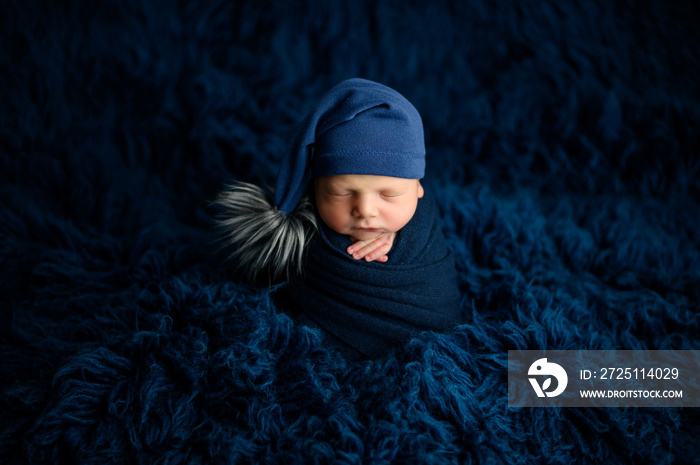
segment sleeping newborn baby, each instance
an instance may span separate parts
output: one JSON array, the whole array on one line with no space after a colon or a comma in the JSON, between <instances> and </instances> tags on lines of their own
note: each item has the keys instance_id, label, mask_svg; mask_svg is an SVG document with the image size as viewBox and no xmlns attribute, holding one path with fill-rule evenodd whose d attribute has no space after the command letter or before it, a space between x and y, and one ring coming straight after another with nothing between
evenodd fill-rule
<instances>
[{"instance_id":1,"label":"sleeping newborn baby","mask_svg":"<svg viewBox=\"0 0 700 465\"><path fill-rule=\"evenodd\" d=\"M280 170L273 201L260 189L249 184L237 183L222 194L218 201L227 214L222 222L232 250L231 259L249 278L264 275L288 278L279 295L278 303L302 323L321 329L328 344L339 349L347 359L377 358L423 331L442 331L451 329L460 322L459 296L453 258L445 243L436 208L421 184L425 168L425 153L422 121L416 109L402 96L391 88L364 79L351 79L342 82L325 94L304 121Z\"/></svg>"},{"instance_id":2,"label":"sleeping newborn baby","mask_svg":"<svg viewBox=\"0 0 700 465\"><path fill-rule=\"evenodd\" d=\"M338 233L348 235L354 243L346 251L356 259L375 260L386 262L397 232L403 228L413 216L417 207L418 199L423 198L424 192L419 180L373 175L336 175L319 177L316 181L315 196L318 215L325 224Z\"/></svg>"}]
</instances>

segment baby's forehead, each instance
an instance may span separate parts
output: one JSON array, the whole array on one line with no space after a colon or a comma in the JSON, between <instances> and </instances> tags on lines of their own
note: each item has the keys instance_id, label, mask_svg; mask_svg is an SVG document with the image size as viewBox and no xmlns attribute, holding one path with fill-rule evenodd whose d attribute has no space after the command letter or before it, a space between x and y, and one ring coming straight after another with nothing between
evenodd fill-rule
<instances>
[{"instance_id":1,"label":"baby's forehead","mask_svg":"<svg viewBox=\"0 0 700 465\"><path fill-rule=\"evenodd\" d=\"M396 188L412 186L419 180L396 177L373 175L346 174L341 175L321 176L316 178L318 184L347 188L374 188L378 189L389 188Z\"/></svg>"}]
</instances>

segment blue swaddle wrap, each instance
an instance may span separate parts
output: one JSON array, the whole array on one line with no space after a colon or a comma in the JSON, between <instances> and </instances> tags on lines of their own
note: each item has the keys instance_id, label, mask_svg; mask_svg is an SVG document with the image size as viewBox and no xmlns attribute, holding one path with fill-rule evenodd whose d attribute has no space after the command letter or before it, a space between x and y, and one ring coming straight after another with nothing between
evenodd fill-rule
<instances>
[{"instance_id":1,"label":"blue swaddle wrap","mask_svg":"<svg viewBox=\"0 0 700 465\"><path fill-rule=\"evenodd\" d=\"M354 259L345 251L352 241L348 236L340 235L321 223L317 240L309 248L303 276L291 279L286 290L301 312L302 320L320 328L329 336L329 341L345 349L345 353L358 353L365 357L376 358L386 353L393 346L405 342L421 331L432 330L439 331L453 329L460 321L459 296L453 257L446 245L441 229L436 206L429 198L419 199L415 215L407 225L398 232L387 263L369 262Z\"/></svg>"}]
</instances>

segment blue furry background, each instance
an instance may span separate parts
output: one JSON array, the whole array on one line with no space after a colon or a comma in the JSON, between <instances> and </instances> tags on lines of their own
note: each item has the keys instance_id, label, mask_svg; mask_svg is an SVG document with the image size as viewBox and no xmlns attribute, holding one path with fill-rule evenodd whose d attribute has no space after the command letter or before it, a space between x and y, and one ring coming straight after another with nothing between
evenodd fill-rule
<instances>
[{"instance_id":1,"label":"blue furry background","mask_svg":"<svg viewBox=\"0 0 700 465\"><path fill-rule=\"evenodd\" d=\"M691 1L544 1L470 0L450 2L390 1L89 1L4 1L0 18L0 388L0 463L15 464L446 463L697 463L700 420L697 409L509 409L507 399L507 349L700 349L700 13ZM402 92L423 114L428 152L428 187L437 198L447 239L456 256L463 308L471 320L449 334L426 333L378 361L350 364L324 347L319 334L294 322L272 303L270 290L251 289L230 273L216 247L211 200L233 179L272 185L291 132L325 90L354 75L380 81Z\"/></svg>"}]
</instances>

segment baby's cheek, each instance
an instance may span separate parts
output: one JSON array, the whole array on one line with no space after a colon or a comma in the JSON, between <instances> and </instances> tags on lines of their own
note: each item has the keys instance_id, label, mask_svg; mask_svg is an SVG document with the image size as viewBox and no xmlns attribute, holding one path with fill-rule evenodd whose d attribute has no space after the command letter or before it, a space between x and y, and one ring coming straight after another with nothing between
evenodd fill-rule
<instances>
[{"instance_id":1,"label":"baby's cheek","mask_svg":"<svg viewBox=\"0 0 700 465\"><path fill-rule=\"evenodd\" d=\"M347 222L343 215L337 210L327 208L323 210L319 209L319 214L326 225L334 231L339 233L344 234L347 227Z\"/></svg>"},{"instance_id":2,"label":"baby's cheek","mask_svg":"<svg viewBox=\"0 0 700 465\"><path fill-rule=\"evenodd\" d=\"M348 230L347 226L343 223L339 222L335 221L337 222L326 223L328 227L329 227L336 232L340 234L347 234L347 230Z\"/></svg>"},{"instance_id":3,"label":"baby's cheek","mask_svg":"<svg viewBox=\"0 0 700 465\"><path fill-rule=\"evenodd\" d=\"M406 207L393 212L394 213L391 218L392 228L395 232L401 229L410 221L413 216L415 212L415 207L410 209L410 205Z\"/></svg>"}]
</instances>

